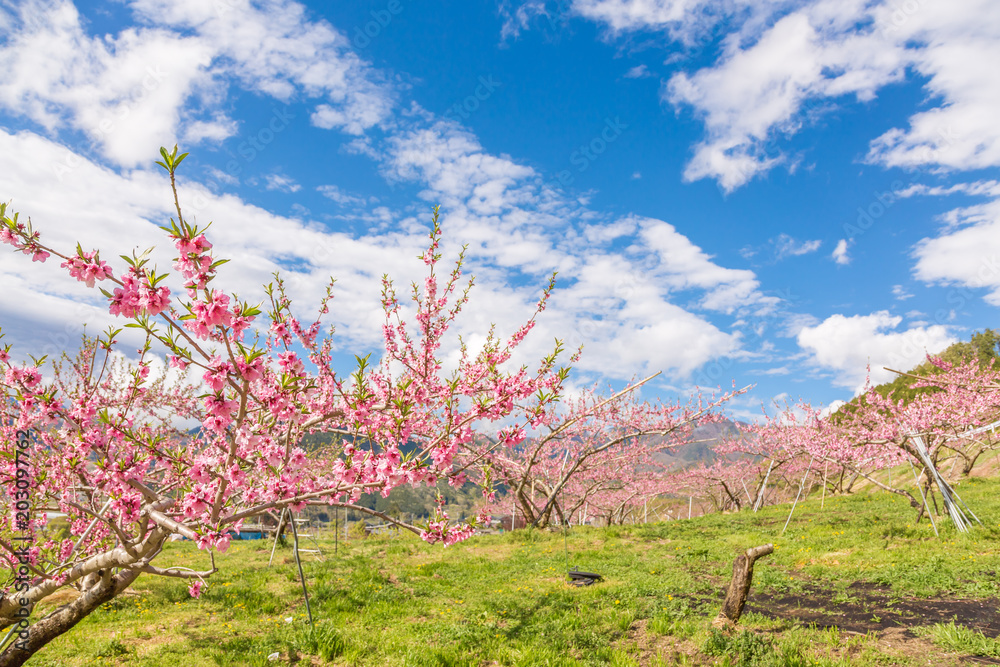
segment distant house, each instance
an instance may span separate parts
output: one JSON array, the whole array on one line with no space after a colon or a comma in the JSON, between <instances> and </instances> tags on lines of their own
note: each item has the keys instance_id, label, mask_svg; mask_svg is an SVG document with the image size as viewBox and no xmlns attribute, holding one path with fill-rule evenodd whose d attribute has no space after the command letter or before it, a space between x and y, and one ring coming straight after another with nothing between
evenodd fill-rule
<instances>
[{"instance_id":1,"label":"distant house","mask_svg":"<svg viewBox=\"0 0 1000 667\"><path fill-rule=\"evenodd\" d=\"M232 539L237 540L252 540L263 539L265 534L265 527L259 524L244 524L238 534L234 531L231 530Z\"/></svg>"},{"instance_id":2,"label":"distant house","mask_svg":"<svg viewBox=\"0 0 1000 667\"><path fill-rule=\"evenodd\" d=\"M511 525L511 515L503 515L499 517L499 529L506 531L512 530ZM527 525L524 517L515 515L514 518L514 529L518 529L525 528Z\"/></svg>"}]
</instances>

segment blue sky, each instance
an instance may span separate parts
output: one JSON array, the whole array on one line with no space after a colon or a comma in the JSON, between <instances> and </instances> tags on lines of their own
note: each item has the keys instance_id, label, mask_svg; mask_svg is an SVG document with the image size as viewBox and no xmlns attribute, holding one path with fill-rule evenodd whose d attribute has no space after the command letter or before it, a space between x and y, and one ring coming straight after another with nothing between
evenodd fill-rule
<instances>
[{"instance_id":1,"label":"blue sky","mask_svg":"<svg viewBox=\"0 0 1000 667\"><path fill-rule=\"evenodd\" d=\"M515 0L421 3L405 0L306 4L233 0L142 0L135 2L23 2L0 9L0 149L0 198L31 218L51 243L69 248L78 240L111 256L156 244L158 264L169 267L170 252L156 228L171 212L164 180L152 166L159 145L177 143L193 153L184 166L181 193L190 215L212 226L218 254L234 258L223 275L227 287L253 299L272 270L282 270L302 316L319 300L327 275L338 279L332 316L345 373L354 354L379 349L378 278L387 271L402 285L422 274L417 259L433 204L441 204L448 251L470 244L468 268L479 281L460 331L475 345L492 320L509 332L527 317L549 273L560 271L554 300L525 349L523 361L544 354L554 336L585 348L575 382L612 381L663 370L654 392L665 396L702 387L757 384L734 409L743 418L786 396L825 404L849 398L861 385L869 362L878 381L888 377L881 366L908 367L972 331L994 326L1000 298L1000 72L1000 7L989 0L756 2L745 0ZM99 298L56 272L8 254L0 263L0 326L17 352L57 350L79 335L82 321L94 332L112 322Z\"/></svg>"}]
</instances>

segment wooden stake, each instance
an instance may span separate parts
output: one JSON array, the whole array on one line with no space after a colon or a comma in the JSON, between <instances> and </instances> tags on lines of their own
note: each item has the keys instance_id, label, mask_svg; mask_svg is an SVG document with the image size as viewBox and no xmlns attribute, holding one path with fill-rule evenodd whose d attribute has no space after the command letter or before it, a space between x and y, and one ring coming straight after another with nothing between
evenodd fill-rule
<instances>
[{"instance_id":1,"label":"wooden stake","mask_svg":"<svg viewBox=\"0 0 1000 667\"><path fill-rule=\"evenodd\" d=\"M823 487L821 501L821 510L823 509L825 502L825 495L827 483L827 474L828 462L826 462L824 466Z\"/></svg>"},{"instance_id":2,"label":"wooden stake","mask_svg":"<svg viewBox=\"0 0 1000 667\"><path fill-rule=\"evenodd\" d=\"M516 504L516 501L514 497L513 488L511 488L511 525L510 530L513 531L514 529L514 516Z\"/></svg>"},{"instance_id":3,"label":"wooden stake","mask_svg":"<svg viewBox=\"0 0 1000 667\"><path fill-rule=\"evenodd\" d=\"M784 526L781 532L781 536L785 532L796 507L807 477L811 469L814 457L812 457L806 471L800 484L798 493L797 494L791 510Z\"/></svg>"}]
</instances>

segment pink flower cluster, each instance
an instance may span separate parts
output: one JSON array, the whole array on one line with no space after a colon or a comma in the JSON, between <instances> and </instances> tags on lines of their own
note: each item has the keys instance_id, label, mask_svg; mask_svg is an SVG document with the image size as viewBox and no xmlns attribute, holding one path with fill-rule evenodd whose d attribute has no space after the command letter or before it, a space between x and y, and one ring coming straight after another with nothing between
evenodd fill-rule
<instances>
[{"instance_id":1,"label":"pink flower cluster","mask_svg":"<svg viewBox=\"0 0 1000 667\"><path fill-rule=\"evenodd\" d=\"M233 320L233 314L228 308L230 301L229 297L220 291L214 290L206 300L196 300L191 309L194 319L186 321L187 328L196 334L200 339L207 339L212 335L212 331L215 326L229 327Z\"/></svg>"},{"instance_id":2,"label":"pink flower cluster","mask_svg":"<svg viewBox=\"0 0 1000 667\"><path fill-rule=\"evenodd\" d=\"M112 277L112 269L102 260L96 259L97 251L92 251L64 261L60 266L68 269L71 276L84 283L89 287L93 287L96 280L102 280Z\"/></svg>"},{"instance_id":3,"label":"pink flower cluster","mask_svg":"<svg viewBox=\"0 0 1000 667\"><path fill-rule=\"evenodd\" d=\"M5 380L7 384L12 384L20 383L28 387L35 387L41 380L41 375L39 369L32 367L19 368L13 367L9 367L5 373Z\"/></svg>"},{"instance_id":4,"label":"pink flower cluster","mask_svg":"<svg viewBox=\"0 0 1000 667\"><path fill-rule=\"evenodd\" d=\"M226 383L229 375L233 370L232 364L228 361L224 361L217 355L213 357L208 365L209 369L203 374L203 378L211 388L213 392L221 392Z\"/></svg>"},{"instance_id":5,"label":"pink flower cluster","mask_svg":"<svg viewBox=\"0 0 1000 667\"><path fill-rule=\"evenodd\" d=\"M290 351L287 351L280 354L279 355L278 363L284 372L294 375L300 375L304 373L304 366L302 362L294 352Z\"/></svg>"},{"instance_id":6,"label":"pink flower cluster","mask_svg":"<svg viewBox=\"0 0 1000 667\"><path fill-rule=\"evenodd\" d=\"M23 223L18 223L12 228L5 226L0 230L0 241L13 246L18 250L27 255L32 255L32 262L43 262L51 255L38 244L37 240L39 233L35 232L29 236Z\"/></svg>"},{"instance_id":7,"label":"pink flower cluster","mask_svg":"<svg viewBox=\"0 0 1000 667\"><path fill-rule=\"evenodd\" d=\"M475 530L473 526L468 524L460 525L449 525L447 518L443 520L428 522L427 527L419 536L429 544L434 544L441 541L445 547L466 540L474 534Z\"/></svg>"},{"instance_id":8,"label":"pink flower cluster","mask_svg":"<svg viewBox=\"0 0 1000 667\"><path fill-rule=\"evenodd\" d=\"M500 443L506 447L513 447L519 444L525 439L526 435L523 427L517 426L519 427L508 427L501 429L498 433L498 439Z\"/></svg>"},{"instance_id":9,"label":"pink flower cluster","mask_svg":"<svg viewBox=\"0 0 1000 667\"><path fill-rule=\"evenodd\" d=\"M122 279L122 287L114 290L109 310L112 315L118 315L129 318L136 317L143 313L153 316L158 315L169 307L169 300L170 290L165 286L154 288L149 286L142 271L130 266L129 270Z\"/></svg>"},{"instance_id":10,"label":"pink flower cluster","mask_svg":"<svg viewBox=\"0 0 1000 667\"><path fill-rule=\"evenodd\" d=\"M212 257L205 253L213 246L202 233L196 237L191 239L183 237L175 238L175 246L179 254L173 266L183 275L186 281L185 286L191 294L198 289L204 289L209 281L214 277L215 272L212 266Z\"/></svg>"},{"instance_id":11,"label":"pink flower cluster","mask_svg":"<svg viewBox=\"0 0 1000 667\"><path fill-rule=\"evenodd\" d=\"M208 417L203 422L203 427L212 432L222 432L233 420L233 416L236 412L238 408L238 402L233 400L227 400L220 395L211 395L206 397L203 404L208 413Z\"/></svg>"}]
</instances>

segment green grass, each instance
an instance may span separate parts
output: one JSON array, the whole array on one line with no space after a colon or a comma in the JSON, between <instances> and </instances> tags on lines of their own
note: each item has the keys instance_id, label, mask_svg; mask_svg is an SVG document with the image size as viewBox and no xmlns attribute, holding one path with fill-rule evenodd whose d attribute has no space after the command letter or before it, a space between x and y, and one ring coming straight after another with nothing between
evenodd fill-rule
<instances>
[{"instance_id":1,"label":"green grass","mask_svg":"<svg viewBox=\"0 0 1000 667\"><path fill-rule=\"evenodd\" d=\"M921 633L928 637L934 644L950 651L977 656L1000 658L1000 640L986 637L980 632L958 624L953 621L947 624L941 623L922 629Z\"/></svg>"},{"instance_id":2,"label":"green grass","mask_svg":"<svg viewBox=\"0 0 1000 667\"><path fill-rule=\"evenodd\" d=\"M782 595L817 589L827 590L834 603L857 600L856 581L884 587L891 598L941 597L990 598L998 596L1000 481L972 480L961 483L958 491L988 526L958 535L947 520L938 521L942 536L936 539L928 523L913 524L914 513L904 500L887 494L827 497L822 511L818 498L801 502L784 536L779 534L791 506L768 507L758 513L710 515L692 520L601 529L573 527L565 543L562 532L530 531L479 537L449 548L427 545L412 536L354 539L333 556L332 541L324 544L326 560L304 562L316 626L309 628L291 550L278 550L273 567L267 568L270 544L240 541L216 559L220 568L198 601L188 596L185 582L143 575L128 594L105 606L33 658L28 665L238 665L323 664L371 666L498 665L818 665L951 664L945 656L956 653L996 656L997 643L961 625L939 625L923 630L931 661L899 653L873 633L857 635L813 627L793 619L747 614L732 636L709 632L736 554L749 547L773 541L776 553L757 562L753 593ZM207 569L209 559L189 542L170 543L157 563ZM605 580L589 587L573 588L564 581L568 563L603 575Z\"/></svg>"}]
</instances>

